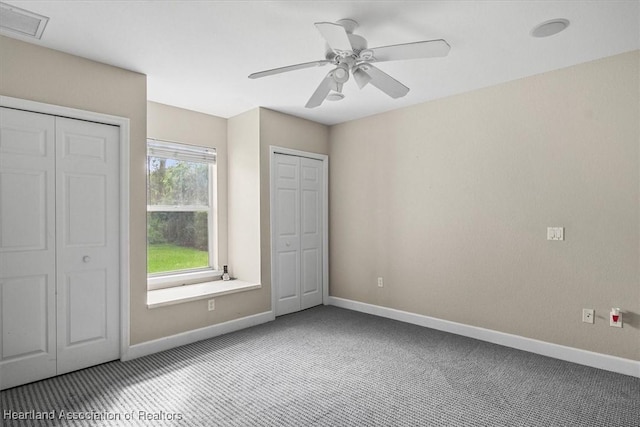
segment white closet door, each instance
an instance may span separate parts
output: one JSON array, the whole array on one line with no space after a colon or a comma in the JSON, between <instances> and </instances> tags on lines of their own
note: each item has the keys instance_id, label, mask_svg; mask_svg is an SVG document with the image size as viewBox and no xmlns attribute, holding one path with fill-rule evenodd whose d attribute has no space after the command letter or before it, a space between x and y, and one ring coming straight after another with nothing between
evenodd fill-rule
<instances>
[{"instance_id":1,"label":"white closet door","mask_svg":"<svg viewBox=\"0 0 640 427\"><path fill-rule=\"evenodd\" d=\"M7 388L119 358L119 128L111 126L4 108L0 109L0 388Z\"/></svg>"},{"instance_id":2,"label":"white closet door","mask_svg":"<svg viewBox=\"0 0 640 427\"><path fill-rule=\"evenodd\" d=\"M62 118L56 118L57 165L57 201L56 216L58 269L57 274L57 372L61 374L119 358L119 127Z\"/></svg>"},{"instance_id":3,"label":"white closet door","mask_svg":"<svg viewBox=\"0 0 640 427\"><path fill-rule=\"evenodd\" d=\"M0 388L2 389L56 375L55 238L55 180L54 117L4 108L0 108L0 344Z\"/></svg>"},{"instance_id":4,"label":"white closet door","mask_svg":"<svg viewBox=\"0 0 640 427\"><path fill-rule=\"evenodd\" d=\"M323 198L323 165L321 161L302 157L300 161L301 214L301 309L305 309L322 304L323 291L322 286L322 258L323 250L322 246L323 236L322 214L323 210L322 202Z\"/></svg>"},{"instance_id":5,"label":"white closet door","mask_svg":"<svg viewBox=\"0 0 640 427\"><path fill-rule=\"evenodd\" d=\"M322 286L323 242L322 202L323 198L323 163L318 160L282 154L274 154L274 177L275 207L274 212L275 260L273 264L274 272L276 300L275 312L276 316L290 313L322 304L323 292Z\"/></svg>"},{"instance_id":6,"label":"white closet door","mask_svg":"<svg viewBox=\"0 0 640 427\"><path fill-rule=\"evenodd\" d=\"M275 231L276 244L275 262L276 296L276 316L292 313L301 309L300 288L300 157L276 154L274 163L275 173Z\"/></svg>"}]
</instances>

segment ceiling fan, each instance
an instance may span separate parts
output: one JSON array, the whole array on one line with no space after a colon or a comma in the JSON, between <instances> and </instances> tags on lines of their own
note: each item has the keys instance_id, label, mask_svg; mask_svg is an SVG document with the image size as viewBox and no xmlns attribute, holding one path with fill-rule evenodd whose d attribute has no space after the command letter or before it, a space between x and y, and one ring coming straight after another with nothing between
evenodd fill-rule
<instances>
[{"instance_id":1,"label":"ceiling fan","mask_svg":"<svg viewBox=\"0 0 640 427\"><path fill-rule=\"evenodd\" d=\"M337 23L323 22L315 23L316 27L327 43L326 59L272 69L250 74L249 78L254 79L291 71L331 64L335 66L325 77L310 98L305 107L312 108L319 106L325 99L338 100L343 98L342 90L343 84L347 82L351 73L359 88L363 88L369 83L393 98L399 98L405 96L410 89L372 64L378 62L439 57L445 57L450 51L450 45L444 40L440 39L401 44L372 48L368 48L366 39L352 32L359 26L356 21L349 19L341 19Z\"/></svg>"}]
</instances>

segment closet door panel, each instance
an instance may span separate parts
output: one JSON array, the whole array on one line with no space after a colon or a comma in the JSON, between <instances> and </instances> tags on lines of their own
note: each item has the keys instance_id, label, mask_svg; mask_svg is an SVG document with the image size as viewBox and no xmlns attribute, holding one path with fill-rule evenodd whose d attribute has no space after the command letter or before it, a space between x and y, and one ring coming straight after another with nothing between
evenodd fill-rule
<instances>
[{"instance_id":1,"label":"closet door panel","mask_svg":"<svg viewBox=\"0 0 640 427\"><path fill-rule=\"evenodd\" d=\"M299 294L298 289L298 285L299 283L296 276L298 270L296 265L298 256L296 251L280 251L278 254L278 261L277 266L279 273L279 294L278 292L279 301L285 302L284 301L292 299L297 299ZM297 309L297 304L295 304Z\"/></svg>"},{"instance_id":2,"label":"closet door panel","mask_svg":"<svg viewBox=\"0 0 640 427\"><path fill-rule=\"evenodd\" d=\"M0 352L0 385L2 389L56 375L55 262L55 118L46 115L4 108L0 108Z\"/></svg>"},{"instance_id":3,"label":"closet door panel","mask_svg":"<svg viewBox=\"0 0 640 427\"><path fill-rule=\"evenodd\" d=\"M46 274L13 278L7 278L3 279L0 297L1 301L3 330L2 339L2 360L7 360L38 355L45 355L49 349L48 336L47 302L48 294L47 289L48 285Z\"/></svg>"},{"instance_id":4,"label":"closet door panel","mask_svg":"<svg viewBox=\"0 0 640 427\"><path fill-rule=\"evenodd\" d=\"M66 213L64 238L66 247L93 247L98 246L103 247L107 244L106 240L107 228L106 220L107 204L107 180L105 176L86 174L66 173L64 177L65 208Z\"/></svg>"},{"instance_id":5,"label":"closet door panel","mask_svg":"<svg viewBox=\"0 0 640 427\"><path fill-rule=\"evenodd\" d=\"M311 249L304 249L302 252L302 293L303 297L307 297L310 295L321 291L321 282L318 281L321 277L319 274L319 265L321 260L320 255L320 250L313 248ZM319 305L311 303L312 305L308 306Z\"/></svg>"},{"instance_id":6,"label":"closet door panel","mask_svg":"<svg viewBox=\"0 0 640 427\"><path fill-rule=\"evenodd\" d=\"M57 257L58 267L57 324L58 374L64 373L119 358L119 194L119 128L112 126L62 118L56 118L57 164Z\"/></svg>"},{"instance_id":7,"label":"closet door panel","mask_svg":"<svg viewBox=\"0 0 640 427\"><path fill-rule=\"evenodd\" d=\"M106 325L108 324L106 303L108 298L107 275L105 270L89 270L66 275L65 292L67 296L66 331L65 335L67 339L65 346L69 347L86 344L92 341L102 341L108 338ZM103 296L97 299L96 296Z\"/></svg>"},{"instance_id":8,"label":"closet door panel","mask_svg":"<svg viewBox=\"0 0 640 427\"><path fill-rule=\"evenodd\" d=\"M5 168L0 173L0 216L3 220L0 226L0 245L4 251L30 251L45 250L47 242L47 174L43 171L34 171Z\"/></svg>"},{"instance_id":9,"label":"closet door panel","mask_svg":"<svg viewBox=\"0 0 640 427\"><path fill-rule=\"evenodd\" d=\"M322 304L322 287L323 279L322 275L323 231L322 217L323 183L323 166L322 161L303 157L300 161L301 214L301 237L301 310Z\"/></svg>"},{"instance_id":10,"label":"closet door panel","mask_svg":"<svg viewBox=\"0 0 640 427\"><path fill-rule=\"evenodd\" d=\"M276 241L275 255L276 259L274 276L276 283L276 315L282 315L301 310L300 301L300 219L299 158L292 156L277 154L275 158L275 195L276 217L274 234Z\"/></svg>"}]
</instances>

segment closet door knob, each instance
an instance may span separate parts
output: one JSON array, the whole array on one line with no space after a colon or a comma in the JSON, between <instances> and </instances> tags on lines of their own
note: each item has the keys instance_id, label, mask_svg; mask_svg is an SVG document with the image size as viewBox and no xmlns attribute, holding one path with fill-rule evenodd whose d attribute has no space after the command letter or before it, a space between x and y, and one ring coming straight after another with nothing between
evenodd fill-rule
<instances>
[{"instance_id":1,"label":"closet door knob","mask_svg":"<svg viewBox=\"0 0 640 427\"><path fill-rule=\"evenodd\" d=\"M285 244L287 248L288 247L290 246L290 242L286 242Z\"/></svg>"},{"instance_id":2,"label":"closet door knob","mask_svg":"<svg viewBox=\"0 0 640 427\"><path fill-rule=\"evenodd\" d=\"M88 263L91 259L90 256L86 255L84 256L83 256L82 260L84 263Z\"/></svg>"}]
</instances>

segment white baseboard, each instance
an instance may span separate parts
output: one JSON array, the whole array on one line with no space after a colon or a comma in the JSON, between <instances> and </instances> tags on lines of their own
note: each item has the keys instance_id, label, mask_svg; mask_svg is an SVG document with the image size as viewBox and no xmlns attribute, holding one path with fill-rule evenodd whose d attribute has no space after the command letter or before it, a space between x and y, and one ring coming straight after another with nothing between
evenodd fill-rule
<instances>
[{"instance_id":1,"label":"white baseboard","mask_svg":"<svg viewBox=\"0 0 640 427\"><path fill-rule=\"evenodd\" d=\"M524 337L440 319L413 313L336 297L329 296L329 305L348 309L426 327L456 334L529 352L579 364L640 378L640 361L637 361L546 342Z\"/></svg>"},{"instance_id":2,"label":"white baseboard","mask_svg":"<svg viewBox=\"0 0 640 427\"><path fill-rule=\"evenodd\" d=\"M129 346L128 351L122 355L121 360L126 361L184 345L243 329L272 321L275 319L275 314L271 311L261 313L213 325L142 343Z\"/></svg>"}]
</instances>

